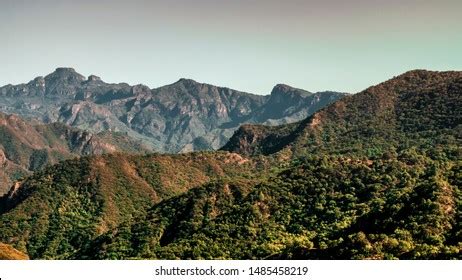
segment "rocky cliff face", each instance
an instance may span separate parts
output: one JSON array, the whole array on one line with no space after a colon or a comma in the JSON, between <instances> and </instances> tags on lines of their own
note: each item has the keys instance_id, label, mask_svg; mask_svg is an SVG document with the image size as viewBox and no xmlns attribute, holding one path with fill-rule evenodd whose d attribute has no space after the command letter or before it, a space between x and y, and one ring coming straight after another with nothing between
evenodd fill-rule
<instances>
[{"instance_id":1,"label":"rocky cliff face","mask_svg":"<svg viewBox=\"0 0 462 280\"><path fill-rule=\"evenodd\" d=\"M93 75L86 78L71 68L58 68L56 71L44 77L38 77L26 84L3 86L0 90L0 111L17 114L30 119L34 118L47 123L62 122L68 125L96 133L104 131L121 132L141 141L155 150L162 152L180 152L216 149L224 145L241 124L250 123L281 124L300 120L345 95L331 92L319 93L311 93L284 85L277 85L270 96L255 95L226 88L200 83L187 79L181 79L173 84L151 90L145 85L111 84L105 83L100 77Z\"/></svg>"}]
</instances>

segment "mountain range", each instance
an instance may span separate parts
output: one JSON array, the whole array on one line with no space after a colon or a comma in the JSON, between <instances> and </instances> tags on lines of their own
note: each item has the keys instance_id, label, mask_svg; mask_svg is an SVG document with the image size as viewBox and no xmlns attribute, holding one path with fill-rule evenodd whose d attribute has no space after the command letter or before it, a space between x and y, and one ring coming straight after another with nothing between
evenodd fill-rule
<instances>
[{"instance_id":1,"label":"mountain range","mask_svg":"<svg viewBox=\"0 0 462 280\"><path fill-rule=\"evenodd\" d=\"M0 241L28 254L31 259L461 259L462 248L462 72L438 72L415 70L403 74L351 96L346 96L322 108L298 122L275 125L247 124L240 127L220 151L205 151L173 155L163 154L132 155L122 154L92 155L68 160L42 169L14 185L0 200ZM286 115L285 105L277 109L278 100L272 110L255 110L251 118L268 121L267 114ZM286 95L292 95L293 88L281 85L276 87ZM191 81L181 81L180 88Z\"/></svg>"},{"instance_id":2,"label":"mountain range","mask_svg":"<svg viewBox=\"0 0 462 280\"><path fill-rule=\"evenodd\" d=\"M44 77L38 77L25 84L4 86L0 88L0 111L10 114L16 114L27 119L35 119L45 123L59 122L94 133L107 131L127 134L131 138L142 141L144 145L155 151L171 153L218 149L223 146L241 124L248 123L257 123L274 125L297 121L305 118L319 109L343 97L345 93L329 92L311 93L307 91L290 87L282 84L275 86L270 95L256 95L201 83L188 79L181 79L173 84L153 89L143 85L131 86L125 83L113 84L106 83L97 76L91 74L87 79L72 68L57 68L54 72Z\"/></svg>"}]
</instances>

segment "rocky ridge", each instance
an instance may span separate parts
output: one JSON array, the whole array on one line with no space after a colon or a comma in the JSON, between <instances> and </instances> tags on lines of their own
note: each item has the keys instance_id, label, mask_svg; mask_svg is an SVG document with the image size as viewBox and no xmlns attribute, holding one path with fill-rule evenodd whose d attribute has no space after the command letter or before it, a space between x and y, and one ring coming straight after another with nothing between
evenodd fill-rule
<instances>
[{"instance_id":1,"label":"rocky ridge","mask_svg":"<svg viewBox=\"0 0 462 280\"><path fill-rule=\"evenodd\" d=\"M113 84L104 82L100 77L93 75L86 78L71 68L57 68L54 72L44 77L38 77L26 84L4 86L0 88L0 111L21 116L28 119L36 119L46 123L61 122L74 127L96 133L104 131L120 132L140 141L157 151L170 153L217 149L224 145L239 126L245 123L262 123L274 125L298 121L340 98L346 94L331 92L313 93L283 85L277 85L269 96L255 95L227 88L201 83L188 79L181 79L173 84L153 89L143 85L132 86L125 83Z\"/></svg>"}]
</instances>

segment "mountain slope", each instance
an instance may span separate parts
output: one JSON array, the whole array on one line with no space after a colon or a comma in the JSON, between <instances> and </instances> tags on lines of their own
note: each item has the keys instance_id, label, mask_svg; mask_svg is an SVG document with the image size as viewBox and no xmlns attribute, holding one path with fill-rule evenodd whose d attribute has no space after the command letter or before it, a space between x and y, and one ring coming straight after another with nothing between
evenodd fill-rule
<instances>
[{"instance_id":1,"label":"mountain slope","mask_svg":"<svg viewBox=\"0 0 462 280\"><path fill-rule=\"evenodd\" d=\"M224 180L229 177L251 180L250 170L256 170L255 163L236 154L220 153L202 153L172 156L164 155L129 156L122 154L87 157L65 161L37 172L10 190L8 194L0 198L0 240L13 245L29 254L33 258L70 258L77 250L81 250L89 246L91 240L121 224L130 224L143 215L148 208L164 199L180 194L190 189L215 180Z\"/></svg>"},{"instance_id":2,"label":"mountain slope","mask_svg":"<svg viewBox=\"0 0 462 280\"><path fill-rule=\"evenodd\" d=\"M460 144L462 132L462 72L436 72L416 70L404 74L352 96L348 96L319 111L312 116L298 123L287 126L274 127L254 126L245 126L239 129L222 149L247 154L273 154L277 152L294 155L324 151L371 156L382 156L385 151L391 152L411 146L425 147L429 148L438 145L448 148Z\"/></svg>"},{"instance_id":3,"label":"mountain slope","mask_svg":"<svg viewBox=\"0 0 462 280\"><path fill-rule=\"evenodd\" d=\"M124 135L113 133L106 133L98 135L93 134L58 123L48 124L42 124L36 121L26 121L15 115L7 115L0 113L0 195L8 190L13 181L42 168L47 165L56 163L62 160L84 155L101 154L106 153L121 152L140 153L149 151L148 148Z\"/></svg>"},{"instance_id":4,"label":"mountain slope","mask_svg":"<svg viewBox=\"0 0 462 280\"><path fill-rule=\"evenodd\" d=\"M278 124L301 120L318 109L344 96L344 94L330 92L313 94L286 86L276 86L270 96L255 95L226 88L200 83L186 79L181 79L176 83L155 89L150 89L145 85L111 84L103 82L99 77L91 75L87 79L71 68L58 68L56 71L44 77L38 77L26 84L3 86L0 90L0 111L17 114L27 118L35 118L47 123L60 121L74 127L97 133L103 131L112 131L125 133L131 137L139 140L161 152L181 152L216 149L224 145L238 127L244 123L259 123ZM277 107L277 111L272 110Z\"/></svg>"},{"instance_id":5,"label":"mountain slope","mask_svg":"<svg viewBox=\"0 0 462 280\"><path fill-rule=\"evenodd\" d=\"M459 258L462 250L460 221L461 207L460 173L461 164L441 166L435 161L404 154L396 160L379 160L372 162L366 160L336 157L316 157L297 162L264 183L249 186L238 181L210 184L156 205L148 211L146 217L131 225L121 227L98 238L91 245L80 252L73 258L108 259L149 258L172 259L240 259L293 258L300 259L436 259Z\"/></svg>"}]
</instances>

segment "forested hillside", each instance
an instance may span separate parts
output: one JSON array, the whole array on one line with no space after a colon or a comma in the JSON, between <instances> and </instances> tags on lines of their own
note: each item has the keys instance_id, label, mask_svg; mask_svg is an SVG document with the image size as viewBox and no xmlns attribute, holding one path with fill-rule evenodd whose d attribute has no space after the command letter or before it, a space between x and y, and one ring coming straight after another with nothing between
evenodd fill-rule
<instances>
[{"instance_id":1,"label":"forested hillside","mask_svg":"<svg viewBox=\"0 0 462 280\"><path fill-rule=\"evenodd\" d=\"M128 224L138 221L149 207L163 200L185 192L190 189L212 181L229 178L253 181L251 171L259 168L255 163L236 154L219 152L217 153L200 153L184 155L148 155L142 156L118 154L68 160L40 171L13 187L4 197L0 198L0 240L28 253L33 258L70 258L76 250L91 246L90 241L106 231L116 228L120 224Z\"/></svg>"},{"instance_id":2,"label":"forested hillside","mask_svg":"<svg viewBox=\"0 0 462 280\"><path fill-rule=\"evenodd\" d=\"M399 155L397 159L371 161L358 158L349 158L333 156L306 158L292 164L267 181L256 185L250 185L237 181L208 184L156 205L147 212L146 218L130 226L123 226L98 238L88 249L77 253L76 258L108 258L215 259L219 258L232 259L300 258L315 259L434 259L459 258L461 246L461 209L462 194L459 188L461 184L461 163L442 162L408 151Z\"/></svg>"}]
</instances>

